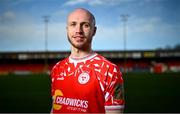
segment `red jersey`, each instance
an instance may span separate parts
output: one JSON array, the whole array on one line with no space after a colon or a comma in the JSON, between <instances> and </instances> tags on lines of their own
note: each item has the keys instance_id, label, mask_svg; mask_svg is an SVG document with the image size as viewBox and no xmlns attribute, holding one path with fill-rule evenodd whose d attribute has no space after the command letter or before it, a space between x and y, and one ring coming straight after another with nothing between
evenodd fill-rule
<instances>
[{"instance_id":1,"label":"red jersey","mask_svg":"<svg viewBox=\"0 0 180 114\"><path fill-rule=\"evenodd\" d=\"M68 112L81 113L79 112L92 113L90 112L97 113L102 113L106 111L104 110L122 110L124 107L123 86L123 82L122 75L118 67L107 60L102 56L96 53L87 56L83 58L79 59L72 58L71 56L57 63L53 68L51 73L52 85L51 84L52 90L53 104L52 111L53 113Z\"/></svg>"}]
</instances>

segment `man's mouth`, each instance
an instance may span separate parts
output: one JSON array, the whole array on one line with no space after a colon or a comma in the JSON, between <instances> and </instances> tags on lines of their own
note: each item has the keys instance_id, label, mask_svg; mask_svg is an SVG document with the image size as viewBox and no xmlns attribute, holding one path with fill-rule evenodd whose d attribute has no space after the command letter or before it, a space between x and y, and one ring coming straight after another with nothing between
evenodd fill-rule
<instances>
[{"instance_id":1,"label":"man's mouth","mask_svg":"<svg viewBox=\"0 0 180 114\"><path fill-rule=\"evenodd\" d=\"M83 36L74 36L73 38L78 42L79 42L83 41L85 37Z\"/></svg>"},{"instance_id":2,"label":"man's mouth","mask_svg":"<svg viewBox=\"0 0 180 114\"><path fill-rule=\"evenodd\" d=\"M85 37L83 36L74 36L74 38L78 38L83 39Z\"/></svg>"}]
</instances>

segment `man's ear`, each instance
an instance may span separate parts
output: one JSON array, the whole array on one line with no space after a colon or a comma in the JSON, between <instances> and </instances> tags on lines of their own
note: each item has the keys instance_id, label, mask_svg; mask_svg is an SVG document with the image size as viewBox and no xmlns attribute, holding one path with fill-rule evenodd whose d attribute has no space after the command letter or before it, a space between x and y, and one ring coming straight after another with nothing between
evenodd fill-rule
<instances>
[{"instance_id":1,"label":"man's ear","mask_svg":"<svg viewBox=\"0 0 180 114\"><path fill-rule=\"evenodd\" d=\"M96 25L94 28L93 35L93 37L96 33L97 29Z\"/></svg>"}]
</instances>

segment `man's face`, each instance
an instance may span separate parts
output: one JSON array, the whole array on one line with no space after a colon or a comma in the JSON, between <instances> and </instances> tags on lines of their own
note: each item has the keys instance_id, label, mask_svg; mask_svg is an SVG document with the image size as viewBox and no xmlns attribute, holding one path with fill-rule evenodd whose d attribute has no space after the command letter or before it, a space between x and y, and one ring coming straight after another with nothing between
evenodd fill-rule
<instances>
[{"instance_id":1,"label":"man's face","mask_svg":"<svg viewBox=\"0 0 180 114\"><path fill-rule=\"evenodd\" d=\"M78 49L83 49L83 50L91 47L92 37L94 36L96 29L95 24L94 26L93 20L90 14L83 10L77 10L75 11L69 15L67 22L67 33L68 39L72 46Z\"/></svg>"}]
</instances>

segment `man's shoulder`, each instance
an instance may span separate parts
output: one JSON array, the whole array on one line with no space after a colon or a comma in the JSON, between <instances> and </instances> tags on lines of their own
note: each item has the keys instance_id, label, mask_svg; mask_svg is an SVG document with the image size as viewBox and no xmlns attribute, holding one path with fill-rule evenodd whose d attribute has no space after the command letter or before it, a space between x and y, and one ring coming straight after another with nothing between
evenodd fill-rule
<instances>
[{"instance_id":1,"label":"man's shoulder","mask_svg":"<svg viewBox=\"0 0 180 114\"><path fill-rule=\"evenodd\" d=\"M98 53L96 57L98 57L101 61L103 63L109 66L116 67L116 66L117 65L112 62L107 58L99 54Z\"/></svg>"},{"instance_id":2,"label":"man's shoulder","mask_svg":"<svg viewBox=\"0 0 180 114\"><path fill-rule=\"evenodd\" d=\"M67 66L67 59L69 58L64 58L66 59L63 59L56 63L53 67L51 71L51 76L54 77L59 76L59 72L60 74L61 70L62 72L65 66L66 64Z\"/></svg>"}]
</instances>

